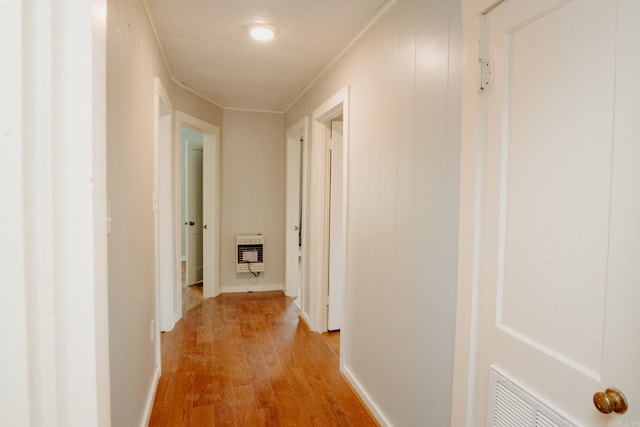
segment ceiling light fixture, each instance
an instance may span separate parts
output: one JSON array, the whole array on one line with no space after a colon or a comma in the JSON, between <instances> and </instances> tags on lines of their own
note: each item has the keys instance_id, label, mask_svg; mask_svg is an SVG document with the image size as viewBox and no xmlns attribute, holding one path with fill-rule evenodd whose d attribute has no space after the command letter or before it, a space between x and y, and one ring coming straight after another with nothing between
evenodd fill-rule
<instances>
[{"instance_id":1,"label":"ceiling light fixture","mask_svg":"<svg viewBox=\"0 0 640 427\"><path fill-rule=\"evenodd\" d=\"M275 28L271 26L262 24L257 24L249 27L249 32L252 38L259 41L268 41L273 39L275 34Z\"/></svg>"}]
</instances>

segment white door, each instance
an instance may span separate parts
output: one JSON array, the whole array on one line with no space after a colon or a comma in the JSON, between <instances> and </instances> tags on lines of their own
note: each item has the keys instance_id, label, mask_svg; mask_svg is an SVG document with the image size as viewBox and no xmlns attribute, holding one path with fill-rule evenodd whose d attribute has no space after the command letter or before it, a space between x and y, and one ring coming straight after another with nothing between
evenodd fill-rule
<instances>
[{"instance_id":1,"label":"white door","mask_svg":"<svg viewBox=\"0 0 640 427\"><path fill-rule=\"evenodd\" d=\"M494 62L493 83L480 95L486 112L486 134L480 138L485 146L479 150L483 173L480 183L480 224L477 344L475 366L474 426L487 423L489 365L494 366L579 426L640 426L640 82L640 2L636 0L506 0L487 14L485 25L485 56ZM594 394L613 386L625 394L629 402L628 413L604 415L597 411L592 401Z\"/></svg>"},{"instance_id":2,"label":"white door","mask_svg":"<svg viewBox=\"0 0 640 427\"><path fill-rule=\"evenodd\" d=\"M287 198L286 241L286 288L287 296L294 297L298 297L298 305L301 305L301 263L302 249L301 245L302 207L302 160L303 146L302 137L297 135L291 136L287 136L287 171L286 184Z\"/></svg>"},{"instance_id":3,"label":"white door","mask_svg":"<svg viewBox=\"0 0 640 427\"><path fill-rule=\"evenodd\" d=\"M206 297L215 291L215 274L217 270L215 263L217 263L216 250L215 251L217 238L215 234L217 230L217 218L214 199L217 192L217 179L215 166L217 163L217 142L215 137L211 135L205 135L203 140L202 163L202 190L201 197L203 221L203 228L201 273Z\"/></svg>"},{"instance_id":4,"label":"white door","mask_svg":"<svg viewBox=\"0 0 640 427\"><path fill-rule=\"evenodd\" d=\"M329 283L328 330L334 331L341 329L342 311L342 298L344 282L345 257L344 244L343 189L343 121L331 121L331 130L330 171L330 211L329 244Z\"/></svg>"},{"instance_id":5,"label":"white door","mask_svg":"<svg viewBox=\"0 0 640 427\"><path fill-rule=\"evenodd\" d=\"M190 285L203 280L203 148L189 142L187 150L187 224L186 279L186 284Z\"/></svg>"}]
</instances>

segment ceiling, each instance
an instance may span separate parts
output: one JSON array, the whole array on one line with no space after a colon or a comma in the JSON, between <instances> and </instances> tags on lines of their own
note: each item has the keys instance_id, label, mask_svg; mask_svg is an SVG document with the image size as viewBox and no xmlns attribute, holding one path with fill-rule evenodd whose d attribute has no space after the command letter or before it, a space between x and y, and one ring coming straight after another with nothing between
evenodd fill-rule
<instances>
[{"instance_id":1,"label":"ceiling","mask_svg":"<svg viewBox=\"0 0 640 427\"><path fill-rule=\"evenodd\" d=\"M333 60L372 22L378 11L393 0L144 0L172 77L175 81L224 107L264 111L284 111L321 72ZM276 37L270 42L256 42L248 35L248 26L255 23L265 23L276 28Z\"/></svg>"}]
</instances>

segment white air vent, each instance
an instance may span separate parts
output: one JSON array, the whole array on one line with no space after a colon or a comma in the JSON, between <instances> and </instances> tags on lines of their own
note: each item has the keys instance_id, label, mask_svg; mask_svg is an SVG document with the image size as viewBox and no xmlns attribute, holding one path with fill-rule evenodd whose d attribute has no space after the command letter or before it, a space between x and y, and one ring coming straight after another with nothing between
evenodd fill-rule
<instances>
[{"instance_id":1,"label":"white air vent","mask_svg":"<svg viewBox=\"0 0 640 427\"><path fill-rule=\"evenodd\" d=\"M568 421L522 388L491 367L490 372L490 395L488 425L496 427L575 427L575 425Z\"/></svg>"},{"instance_id":2,"label":"white air vent","mask_svg":"<svg viewBox=\"0 0 640 427\"><path fill-rule=\"evenodd\" d=\"M238 235L236 238L236 257L237 261L236 268L236 273L258 273L264 271L263 253L264 243L264 239L262 235L258 234L252 235Z\"/></svg>"}]
</instances>

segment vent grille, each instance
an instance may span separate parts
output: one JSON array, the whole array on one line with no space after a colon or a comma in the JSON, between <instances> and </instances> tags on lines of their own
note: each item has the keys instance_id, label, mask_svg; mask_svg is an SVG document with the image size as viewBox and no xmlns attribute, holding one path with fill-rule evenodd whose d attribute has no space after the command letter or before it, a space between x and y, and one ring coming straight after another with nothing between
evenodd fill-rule
<instances>
[{"instance_id":1,"label":"vent grille","mask_svg":"<svg viewBox=\"0 0 640 427\"><path fill-rule=\"evenodd\" d=\"M236 238L236 273L256 273L264 271L264 239L262 235L257 234L255 235L238 235Z\"/></svg>"},{"instance_id":2,"label":"vent grille","mask_svg":"<svg viewBox=\"0 0 640 427\"><path fill-rule=\"evenodd\" d=\"M543 427L554 427L558 425L553 421L548 418L548 417L541 413L537 413L536 416L536 426Z\"/></svg>"},{"instance_id":3,"label":"vent grille","mask_svg":"<svg viewBox=\"0 0 640 427\"><path fill-rule=\"evenodd\" d=\"M490 396L488 425L496 427L576 427L574 425L532 395L497 371L492 367L490 371Z\"/></svg>"},{"instance_id":4,"label":"vent grille","mask_svg":"<svg viewBox=\"0 0 640 427\"><path fill-rule=\"evenodd\" d=\"M496 386L495 412L494 419L494 426L499 427L530 427L530 421L534 415L534 409L515 394L508 389L503 384L499 383Z\"/></svg>"}]
</instances>

